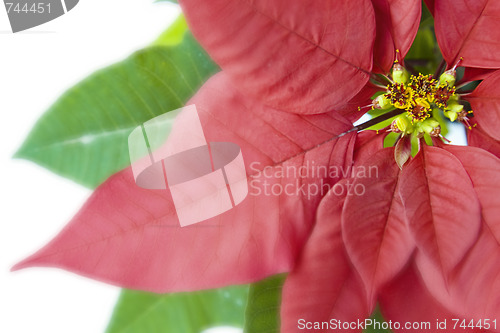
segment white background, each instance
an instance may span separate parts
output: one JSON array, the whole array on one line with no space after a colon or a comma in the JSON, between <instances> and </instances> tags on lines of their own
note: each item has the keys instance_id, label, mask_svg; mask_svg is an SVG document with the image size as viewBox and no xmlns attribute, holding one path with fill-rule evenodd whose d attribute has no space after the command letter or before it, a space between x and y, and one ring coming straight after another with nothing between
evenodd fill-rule
<instances>
[{"instance_id":1,"label":"white background","mask_svg":"<svg viewBox=\"0 0 500 333\"><path fill-rule=\"evenodd\" d=\"M104 331L119 293L119 289L63 271L52 269L33 268L11 273L10 268L17 262L43 246L60 231L88 196L91 191L53 174L30 162L11 158L38 118L65 90L85 77L93 71L124 58L134 51L151 43L177 16L180 11L176 5L168 3L155 3L151 0L82 0L75 8L58 19L25 32L12 34L4 6L0 4L0 166L1 174L0 191L0 332L11 333L99 333Z\"/></svg>"},{"instance_id":2,"label":"white background","mask_svg":"<svg viewBox=\"0 0 500 333\"><path fill-rule=\"evenodd\" d=\"M16 272L9 272L12 266L50 241L65 225L89 195L90 191L70 181L53 174L30 162L11 158L39 117L65 90L98 69L121 60L137 50L148 45L158 37L180 13L179 6L169 3L155 3L151 0L81 0L76 7L65 15L45 24L17 34L12 34L4 6L0 3L0 173L2 177L0 181L0 333L99 333L104 332L120 291L118 288L88 279L63 271L47 268L32 268ZM214 329L205 333L239 332L233 329Z\"/></svg>"}]
</instances>

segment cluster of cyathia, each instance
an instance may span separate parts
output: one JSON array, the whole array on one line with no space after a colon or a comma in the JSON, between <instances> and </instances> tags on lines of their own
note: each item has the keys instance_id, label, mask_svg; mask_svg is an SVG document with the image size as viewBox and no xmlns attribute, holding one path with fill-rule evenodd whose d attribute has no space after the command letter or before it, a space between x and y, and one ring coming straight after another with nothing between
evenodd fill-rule
<instances>
[{"instance_id":1,"label":"cluster of cyathia","mask_svg":"<svg viewBox=\"0 0 500 333\"><path fill-rule=\"evenodd\" d=\"M460 96L457 94L455 85L456 77L456 72L455 67L446 71L440 75L439 79L435 79L432 75L410 75L406 69L398 63L394 64L391 77L386 77L391 83L387 85L386 93L378 96L373 103L373 108L386 110L395 109L405 110L405 112L396 117L392 123L390 131L407 135L414 135L418 137L422 137L427 134L433 137L440 137L441 127L438 121L432 117L433 109L438 109L442 111L445 117L453 121L457 120L463 122L469 127L468 115L473 111L464 111L464 105L460 104Z\"/></svg>"}]
</instances>

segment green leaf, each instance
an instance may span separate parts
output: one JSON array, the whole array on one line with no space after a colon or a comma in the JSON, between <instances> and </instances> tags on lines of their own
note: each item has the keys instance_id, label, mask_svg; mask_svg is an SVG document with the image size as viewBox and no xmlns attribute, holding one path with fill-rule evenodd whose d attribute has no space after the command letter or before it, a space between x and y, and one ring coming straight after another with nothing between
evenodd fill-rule
<instances>
[{"instance_id":1,"label":"green leaf","mask_svg":"<svg viewBox=\"0 0 500 333\"><path fill-rule=\"evenodd\" d=\"M245 333L279 333L280 327L280 310L282 289L286 275L283 274L274 276L251 285L249 295L248 303L245 318Z\"/></svg>"},{"instance_id":2,"label":"green leaf","mask_svg":"<svg viewBox=\"0 0 500 333\"><path fill-rule=\"evenodd\" d=\"M423 59L428 60L432 60L436 58L435 51L436 43L434 35L430 27L428 28L421 28L418 32L413 44L408 53L407 57L410 59L421 60Z\"/></svg>"},{"instance_id":3,"label":"green leaf","mask_svg":"<svg viewBox=\"0 0 500 333\"><path fill-rule=\"evenodd\" d=\"M219 289L187 293L168 294L162 295L129 290L123 290L108 327L105 333L180 333L198 333L211 327L220 326L226 326L243 327L244 310L248 294L248 286L236 286Z\"/></svg>"},{"instance_id":4,"label":"green leaf","mask_svg":"<svg viewBox=\"0 0 500 333\"><path fill-rule=\"evenodd\" d=\"M280 312L282 289L287 274L280 274L250 285L250 289L248 297L248 303L246 311L245 328L244 333L280 333ZM385 320L377 307L370 318L382 326ZM362 331L365 333L391 333L391 330L377 329L371 326Z\"/></svg>"},{"instance_id":5,"label":"green leaf","mask_svg":"<svg viewBox=\"0 0 500 333\"><path fill-rule=\"evenodd\" d=\"M161 34L152 45L160 45L167 46L176 45L181 43L183 39L185 34L188 32L188 28L187 23L183 14L181 14L169 27L166 31Z\"/></svg>"},{"instance_id":6,"label":"green leaf","mask_svg":"<svg viewBox=\"0 0 500 333\"><path fill-rule=\"evenodd\" d=\"M422 14L420 26L417 34L408 53L405 58L405 64L413 67L417 71L423 73L432 74L439 65L442 58L436 39L434 31L434 19L433 17L424 4L422 7Z\"/></svg>"},{"instance_id":7,"label":"green leaf","mask_svg":"<svg viewBox=\"0 0 500 333\"><path fill-rule=\"evenodd\" d=\"M39 120L15 156L33 161L59 174L91 188L95 187L112 174L129 165L127 139L130 132L137 126L154 117L183 106L186 101L193 95L206 79L218 71L217 67L189 33L178 46L153 46L137 52L127 59L97 72L67 91Z\"/></svg>"},{"instance_id":8,"label":"green leaf","mask_svg":"<svg viewBox=\"0 0 500 333\"><path fill-rule=\"evenodd\" d=\"M366 329L362 332L365 333L391 333L392 331L388 329L383 329L382 327L384 322L385 323L386 322L382 315L380 311L377 306L370 318L371 318L373 322L377 322L379 326L374 326L374 325L364 328Z\"/></svg>"}]
</instances>

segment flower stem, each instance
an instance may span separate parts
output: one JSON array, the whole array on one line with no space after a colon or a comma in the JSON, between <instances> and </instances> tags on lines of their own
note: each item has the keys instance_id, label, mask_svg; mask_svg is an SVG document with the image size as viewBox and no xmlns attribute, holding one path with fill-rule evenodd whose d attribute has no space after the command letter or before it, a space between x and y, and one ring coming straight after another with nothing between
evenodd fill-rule
<instances>
[{"instance_id":1,"label":"flower stem","mask_svg":"<svg viewBox=\"0 0 500 333\"><path fill-rule=\"evenodd\" d=\"M353 127L353 128L348 131L343 134L346 134L355 131L360 131L382 122L393 117L402 113L406 111L403 109L394 109L394 110L379 116L361 124Z\"/></svg>"},{"instance_id":2,"label":"flower stem","mask_svg":"<svg viewBox=\"0 0 500 333\"><path fill-rule=\"evenodd\" d=\"M382 87L384 90L386 86L391 81L388 77L382 74L379 75L377 74L372 73L370 77L372 81L372 83L376 85L378 87Z\"/></svg>"}]
</instances>

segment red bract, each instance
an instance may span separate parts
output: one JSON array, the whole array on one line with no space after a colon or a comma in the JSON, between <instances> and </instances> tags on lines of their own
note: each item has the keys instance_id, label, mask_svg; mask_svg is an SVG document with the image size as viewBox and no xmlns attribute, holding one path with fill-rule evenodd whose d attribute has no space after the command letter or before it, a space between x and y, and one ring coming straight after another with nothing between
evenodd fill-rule
<instances>
[{"instance_id":1,"label":"red bract","mask_svg":"<svg viewBox=\"0 0 500 333\"><path fill-rule=\"evenodd\" d=\"M371 4L369 0L358 0L346 2L332 1L236 1L217 0L209 2L195 1L181 1L192 31L213 58L246 96L253 97L268 105L284 111L305 114L322 113L342 105L360 91L369 78L372 65L371 54L375 31L375 21ZM350 42L356 39L357 43Z\"/></svg>"},{"instance_id":2,"label":"red bract","mask_svg":"<svg viewBox=\"0 0 500 333\"><path fill-rule=\"evenodd\" d=\"M372 2L376 16L377 30L374 51L374 66L373 71L378 72L387 73L391 68L395 59L397 49L403 57L408 51L417 32L421 13L420 1L390 0L372 0Z\"/></svg>"},{"instance_id":3,"label":"red bract","mask_svg":"<svg viewBox=\"0 0 500 333\"><path fill-rule=\"evenodd\" d=\"M472 93L467 95L465 99L470 102L474 112L474 118L481 127L490 137L496 141L500 140L500 134L498 130L500 127L500 71L495 71L494 73L485 78L482 82Z\"/></svg>"},{"instance_id":4,"label":"red bract","mask_svg":"<svg viewBox=\"0 0 500 333\"><path fill-rule=\"evenodd\" d=\"M98 188L90 199L65 230L41 251L17 266L17 268L35 265L62 267L121 286L160 292L192 290L253 281L269 275L290 270L314 223L316 208L321 198L320 194L305 197L294 188L316 183L320 186L337 182L339 178L304 179L304 183L296 183L294 178L274 178L275 171L267 170L265 174L257 171L267 167L335 166L344 169L352 163L354 133L337 139L331 138L351 128L351 124L334 113L305 116L277 111L256 102L235 90L225 74L221 73L210 79L191 101L196 104L208 142L233 142L240 146L245 157L246 169L251 175L250 193L244 202L228 212L197 225L180 228L169 191L162 190L147 190L139 188L135 183L130 168L118 173ZM293 185L287 191L296 195L264 195L266 185L270 186L276 183ZM182 134L168 138L172 142L181 144L187 139Z\"/></svg>"},{"instance_id":5,"label":"red bract","mask_svg":"<svg viewBox=\"0 0 500 333\"><path fill-rule=\"evenodd\" d=\"M500 8L498 1L492 0L434 0L434 6L436 35L439 45L444 57L448 64L454 64L463 56L463 66L481 68L500 68L500 31L498 28L498 15Z\"/></svg>"},{"instance_id":6,"label":"red bract","mask_svg":"<svg viewBox=\"0 0 500 333\"><path fill-rule=\"evenodd\" d=\"M362 164L366 167L377 165L379 174L375 177L363 177L354 180L354 186L362 185L370 195L356 196L349 196L344 204L342 218L342 232L346 247L353 263L357 268L363 279L370 299L374 298L378 289L397 274L405 265L414 248L413 242L404 220L404 206L398 194L399 190L398 177L400 170L392 158L393 150L388 148L376 152Z\"/></svg>"},{"instance_id":7,"label":"red bract","mask_svg":"<svg viewBox=\"0 0 500 333\"><path fill-rule=\"evenodd\" d=\"M454 85L420 76L402 78L377 102L395 105L411 117L411 123L401 118L391 129L403 134L396 148L383 148L384 136L368 131L355 135L350 122L362 115L356 108L366 103L376 87L369 82L372 72L387 74L395 58L401 63L418 29L421 9L417 0L289 1L181 0L193 33L221 67L223 72L210 79L189 102L197 105L207 141L235 142L242 148L250 185L254 180L261 191L264 181L296 189L309 185L331 188L330 192L271 195L249 195L242 204L197 226L179 227L169 192L137 188L129 169L120 172L101 185L66 229L43 249L15 267L56 266L125 287L162 292L193 290L254 281L275 273L291 271L283 289L282 332L296 332L299 318L309 322L364 320L372 312L378 300L385 318L402 322L457 318L491 319L500 317L500 175L500 159L480 148L446 146L439 141L439 126L428 120L431 100L462 122L479 124L470 131L470 142L500 156L498 85L500 61L500 38L495 31L500 21L500 7L496 1L426 1L435 15L437 39L450 69L459 62L467 68L463 81L485 79L472 94L456 96ZM313 165L336 169L344 172L306 178L280 177L272 172L282 167L303 167L309 171ZM435 147L421 143L420 152L411 159L408 133L434 136ZM468 119L458 103L469 101L476 117ZM367 177L352 170L367 170L376 166L377 176ZM364 193L334 192L336 188L364 188ZM185 137L170 135L169 144L181 143Z\"/></svg>"}]
</instances>

